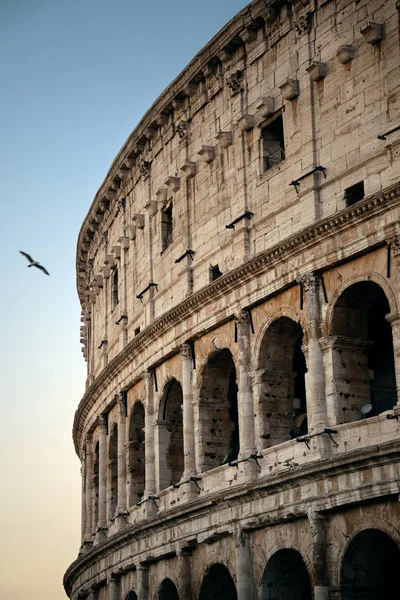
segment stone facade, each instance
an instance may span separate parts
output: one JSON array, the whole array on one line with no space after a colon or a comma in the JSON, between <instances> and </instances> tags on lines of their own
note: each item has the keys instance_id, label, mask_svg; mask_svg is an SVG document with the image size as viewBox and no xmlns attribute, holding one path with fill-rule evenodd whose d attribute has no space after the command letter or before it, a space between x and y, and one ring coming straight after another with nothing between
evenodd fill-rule
<instances>
[{"instance_id":1,"label":"stone facade","mask_svg":"<svg viewBox=\"0 0 400 600\"><path fill-rule=\"evenodd\" d=\"M82 306L81 341L88 368L87 388L76 413L73 432L75 447L82 463L82 543L78 558L68 569L63 583L71 600L256 600L392 599L397 596L396 566L400 559L400 310L400 91L399 4L392 0L254 0L225 26L153 104L117 156L91 207L80 231L77 254L77 284Z\"/></svg>"}]
</instances>

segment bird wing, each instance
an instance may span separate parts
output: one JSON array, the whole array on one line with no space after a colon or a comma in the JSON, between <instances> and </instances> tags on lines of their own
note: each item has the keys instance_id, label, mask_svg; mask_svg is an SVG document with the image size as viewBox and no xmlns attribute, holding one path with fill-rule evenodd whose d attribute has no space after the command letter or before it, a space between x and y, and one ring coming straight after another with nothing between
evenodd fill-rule
<instances>
[{"instance_id":1,"label":"bird wing","mask_svg":"<svg viewBox=\"0 0 400 600\"><path fill-rule=\"evenodd\" d=\"M30 263L31 263L35 262L33 258L28 254L22 251L18 251L27 258Z\"/></svg>"},{"instance_id":2,"label":"bird wing","mask_svg":"<svg viewBox=\"0 0 400 600\"><path fill-rule=\"evenodd\" d=\"M41 265L39 265L35 264L34 266L43 271L45 274L50 275L50 273Z\"/></svg>"}]
</instances>

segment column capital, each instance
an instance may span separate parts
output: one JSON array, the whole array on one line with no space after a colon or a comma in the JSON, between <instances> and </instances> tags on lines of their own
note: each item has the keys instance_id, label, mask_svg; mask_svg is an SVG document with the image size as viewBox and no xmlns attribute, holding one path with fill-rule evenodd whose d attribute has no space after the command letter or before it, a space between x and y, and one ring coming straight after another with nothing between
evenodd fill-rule
<instances>
[{"instance_id":1,"label":"column capital","mask_svg":"<svg viewBox=\"0 0 400 600\"><path fill-rule=\"evenodd\" d=\"M116 401L118 406L119 414L123 416L126 416L126 397L124 392L120 392L116 394Z\"/></svg>"},{"instance_id":2,"label":"column capital","mask_svg":"<svg viewBox=\"0 0 400 600\"><path fill-rule=\"evenodd\" d=\"M98 420L98 425L99 429L103 429L106 430L107 428L107 416L105 415L99 415Z\"/></svg>"},{"instance_id":3,"label":"column capital","mask_svg":"<svg viewBox=\"0 0 400 600\"><path fill-rule=\"evenodd\" d=\"M183 359L189 360L187 359L192 359L192 348L190 343L186 342L180 347L180 353Z\"/></svg>"},{"instance_id":4,"label":"column capital","mask_svg":"<svg viewBox=\"0 0 400 600\"><path fill-rule=\"evenodd\" d=\"M386 240L387 244L390 245L393 254L398 260L400 257L400 234L396 234Z\"/></svg>"},{"instance_id":5,"label":"column capital","mask_svg":"<svg viewBox=\"0 0 400 600\"><path fill-rule=\"evenodd\" d=\"M250 320L249 313L247 310L241 309L241 310L236 313L235 312L234 318L236 325L239 327L245 326L250 324Z\"/></svg>"},{"instance_id":6,"label":"column capital","mask_svg":"<svg viewBox=\"0 0 400 600\"><path fill-rule=\"evenodd\" d=\"M397 326L400 325L400 313L396 312L392 312L394 313L387 313L389 314L385 315L385 319L393 326Z\"/></svg>"},{"instance_id":7,"label":"column capital","mask_svg":"<svg viewBox=\"0 0 400 600\"><path fill-rule=\"evenodd\" d=\"M88 432L85 437L85 442L86 446L91 446L93 442L93 434L92 432Z\"/></svg>"},{"instance_id":8,"label":"column capital","mask_svg":"<svg viewBox=\"0 0 400 600\"><path fill-rule=\"evenodd\" d=\"M314 293L317 291L319 283L319 277L313 273L302 275L297 278L298 284L302 286L306 293Z\"/></svg>"},{"instance_id":9,"label":"column capital","mask_svg":"<svg viewBox=\"0 0 400 600\"><path fill-rule=\"evenodd\" d=\"M119 581L120 575L116 573L113 572L107 576L107 584L112 583L118 583Z\"/></svg>"}]
</instances>

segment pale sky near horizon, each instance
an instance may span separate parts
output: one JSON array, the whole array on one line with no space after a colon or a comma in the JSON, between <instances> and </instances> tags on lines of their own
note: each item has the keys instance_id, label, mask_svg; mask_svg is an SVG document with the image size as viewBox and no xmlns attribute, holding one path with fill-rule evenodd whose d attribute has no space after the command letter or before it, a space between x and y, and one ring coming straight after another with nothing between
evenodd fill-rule
<instances>
[{"instance_id":1,"label":"pale sky near horizon","mask_svg":"<svg viewBox=\"0 0 400 600\"><path fill-rule=\"evenodd\" d=\"M73 416L84 389L86 367L79 345L80 309L75 286L75 255L77 235L84 217L117 152L141 117L161 92L221 27L248 3L244 0L145 0L0 0L0 149L2 285L0 299L2 326L0 396L1 401L0 506L0 600L62 600L66 598L62 585L63 572L76 557L80 542L80 464L74 452L71 435ZM17 250L25 250L49 269L50 278L28 265Z\"/></svg>"}]
</instances>

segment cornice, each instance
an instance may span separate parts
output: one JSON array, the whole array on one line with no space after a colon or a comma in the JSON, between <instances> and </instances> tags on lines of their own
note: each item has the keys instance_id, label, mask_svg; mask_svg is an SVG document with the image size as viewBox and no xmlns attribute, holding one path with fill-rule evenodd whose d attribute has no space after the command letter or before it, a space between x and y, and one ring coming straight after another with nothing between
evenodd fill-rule
<instances>
[{"instance_id":1,"label":"cornice","mask_svg":"<svg viewBox=\"0 0 400 600\"><path fill-rule=\"evenodd\" d=\"M132 161L130 157L141 140L147 137L148 131L154 129L154 125L166 109L171 111L174 99L178 96L190 96L190 92L184 92L190 88L191 82L197 81L200 73L204 73L208 64L220 58L223 52L233 44L246 44L246 32L255 26L259 26L268 21L268 11L273 10L277 13L286 0L253 0L234 17L205 45L155 101L129 136L127 140L115 158L88 211L79 233L77 245L77 288L80 295L79 272L79 255L90 223L97 220L96 212L99 208L101 201L107 194L113 186L113 181L124 166ZM116 196L117 190L113 189L112 196Z\"/></svg>"},{"instance_id":2,"label":"cornice","mask_svg":"<svg viewBox=\"0 0 400 600\"><path fill-rule=\"evenodd\" d=\"M299 486L317 476L318 480L327 479L362 469L392 464L400 458L399 441L395 440L378 445L374 445L327 459L319 459L296 470L269 474L253 484L239 484L221 497L221 493L217 490L203 499L164 512L149 521L144 521L138 525L133 525L98 544L73 562L65 573L63 582L65 590L70 590L72 581L89 566L101 557L122 547L134 536L139 539L165 529L178 520L188 520L193 513L200 516L203 511L215 510L223 511L226 506L232 507L243 502L243 496L248 502L276 493L283 493L294 486ZM349 494L347 500L343 495L343 490L339 489L336 494L332 494L329 499L319 496L313 499L308 499L308 503L318 502L320 512L330 512L341 506L347 506L360 501ZM265 522L262 526L270 526L286 520L281 511L275 511L265 516ZM253 514L245 529L258 529L256 514ZM376 487L380 484L375 482L367 486L370 490L369 494L373 496L377 495ZM293 513L293 507L289 506L287 512ZM297 511L296 518L303 516L301 512ZM295 503L304 506L304 500Z\"/></svg>"},{"instance_id":3,"label":"cornice","mask_svg":"<svg viewBox=\"0 0 400 600\"><path fill-rule=\"evenodd\" d=\"M107 365L84 395L75 414L73 429L73 437L76 451L78 455L84 433L84 421L94 401L109 383L148 345L183 320L208 304L213 304L216 300L253 277L267 269L302 252L316 244L353 226L363 220L372 218L390 208L400 204L400 185L397 183L381 192L377 193L356 204L318 222L285 239L268 250L262 252L246 263L219 278L183 301L158 318L137 336ZM302 276L301 271L296 276ZM152 364L145 367L150 368Z\"/></svg>"}]
</instances>

